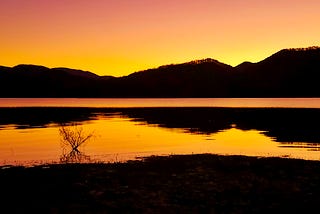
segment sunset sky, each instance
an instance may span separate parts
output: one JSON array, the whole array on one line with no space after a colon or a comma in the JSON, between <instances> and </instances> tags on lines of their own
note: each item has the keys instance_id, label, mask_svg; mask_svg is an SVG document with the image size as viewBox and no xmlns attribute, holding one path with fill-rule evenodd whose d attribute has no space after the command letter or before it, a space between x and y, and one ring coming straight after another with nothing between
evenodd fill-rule
<instances>
[{"instance_id":1,"label":"sunset sky","mask_svg":"<svg viewBox=\"0 0 320 214\"><path fill-rule=\"evenodd\" d=\"M234 66L244 61L259 61L279 50L285 48L316 46L320 46L320 0L163 0L13 0L0 0L0 65L9 66L14 66L18 64L36 64L51 67L66 67L87 70L102 75L122 76L133 72L166 64L178 63L205 58L212 58Z\"/></svg>"}]
</instances>

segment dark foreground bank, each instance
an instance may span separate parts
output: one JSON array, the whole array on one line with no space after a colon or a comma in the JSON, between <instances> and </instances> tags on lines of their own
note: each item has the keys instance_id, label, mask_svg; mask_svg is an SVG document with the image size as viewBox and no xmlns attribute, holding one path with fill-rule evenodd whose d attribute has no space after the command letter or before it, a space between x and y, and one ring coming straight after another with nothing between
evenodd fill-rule
<instances>
[{"instance_id":1,"label":"dark foreground bank","mask_svg":"<svg viewBox=\"0 0 320 214\"><path fill-rule=\"evenodd\" d=\"M204 213L269 213L273 212L294 213L306 213L319 209L320 199L320 162L275 158L263 158L236 156L197 155L188 155L184 156L150 157L140 161L131 161L127 163L101 164L79 164L40 166L30 168L16 167L10 168L2 167L0 174L1 213Z\"/></svg>"}]
</instances>

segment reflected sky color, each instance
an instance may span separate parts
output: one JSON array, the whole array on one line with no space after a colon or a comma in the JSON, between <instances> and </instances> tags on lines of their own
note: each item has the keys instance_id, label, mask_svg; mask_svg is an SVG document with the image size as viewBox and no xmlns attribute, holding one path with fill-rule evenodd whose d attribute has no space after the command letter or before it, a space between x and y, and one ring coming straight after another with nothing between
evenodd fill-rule
<instances>
[{"instance_id":1,"label":"reflected sky color","mask_svg":"<svg viewBox=\"0 0 320 214\"><path fill-rule=\"evenodd\" d=\"M117 107L115 108L122 107L240 107L249 107L264 108L268 107L277 108L320 108L320 98L146 98L142 99L136 98L102 98L100 99L72 98L5 98L0 98L0 107Z\"/></svg>"},{"instance_id":2,"label":"reflected sky color","mask_svg":"<svg viewBox=\"0 0 320 214\"><path fill-rule=\"evenodd\" d=\"M122 161L150 155L190 154L205 153L258 156L282 156L315 160L319 160L320 142L319 134L320 104L320 99L306 99L301 99L0 99L0 152L0 165L12 164L17 165L40 164L46 163L59 162L63 149L60 142L59 129L59 124L80 123L86 133L95 132L95 138L80 149L81 153L91 157L91 160L104 161ZM38 106L35 108L15 108L21 106ZM175 108L144 108L146 107L177 107ZM43 108L45 106L54 106L58 108ZM76 106L79 108L59 108ZM232 108L212 108L214 107L234 107ZM259 108L241 108L243 107L261 107Z\"/></svg>"},{"instance_id":3,"label":"reflected sky color","mask_svg":"<svg viewBox=\"0 0 320 214\"><path fill-rule=\"evenodd\" d=\"M116 161L123 161L140 157L152 155L187 154L209 153L233 155L266 156L284 156L288 157L319 160L319 153L306 148L289 148L281 147L280 144L256 130L243 131L236 128L232 128L209 135L201 134L193 134L187 133L180 129L161 128L155 125L148 125L137 122L133 122L128 119L116 116L107 118L103 116L97 120L91 121L82 125L83 129L88 133L94 131L95 137L92 141L87 143L80 151L84 154L90 156L92 160L111 162ZM52 127L37 129L12 129L9 125L6 129L0 130L0 165L12 164L19 165L54 163L58 163L62 152L58 127Z\"/></svg>"},{"instance_id":4,"label":"reflected sky color","mask_svg":"<svg viewBox=\"0 0 320 214\"><path fill-rule=\"evenodd\" d=\"M134 0L61 0L57 1L45 0L0 0L0 24L1 28L0 41L0 65L13 66L21 63L38 64L50 67L68 67L89 70L101 75L122 76L133 72L166 64L184 62L196 59L211 57L232 65L236 65L244 61L258 61L283 48L300 47L319 45L320 30L317 26L320 19L320 0L272 0L268 1L256 0L241 0L235 1L215 0Z\"/></svg>"}]
</instances>

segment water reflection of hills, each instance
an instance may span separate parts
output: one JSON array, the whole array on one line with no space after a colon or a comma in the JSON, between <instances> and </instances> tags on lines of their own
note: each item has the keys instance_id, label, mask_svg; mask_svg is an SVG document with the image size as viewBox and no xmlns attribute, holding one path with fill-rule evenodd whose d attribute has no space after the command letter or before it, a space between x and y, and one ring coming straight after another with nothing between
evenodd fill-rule
<instances>
[{"instance_id":1,"label":"water reflection of hills","mask_svg":"<svg viewBox=\"0 0 320 214\"><path fill-rule=\"evenodd\" d=\"M4 128L9 125L17 129L34 128L44 128L49 125L53 125L62 124L73 122L81 122L88 121L94 119L94 111L86 108L57 108L29 107L24 108L0 108L0 127Z\"/></svg>"},{"instance_id":2,"label":"water reflection of hills","mask_svg":"<svg viewBox=\"0 0 320 214\"><path fill-rule=\"evenodd\" d=\"M159 108L94 108L0 108L0 127L11 126L18 129L25 128L46 127L49 125L57 125L63 123L79 122L84 123L103 117L113 115L117 117L121 116L147 125L156 125L167 128L177 128L193 134L212 134L235 126L239 129L244 130L260 130L267 136L274 138L275 140L285 144L282 146L299 147L306 147L310 146L314 148L315 144L320 144L320 109L311 109L259 108Z\"/></svg>"}]
</instances>

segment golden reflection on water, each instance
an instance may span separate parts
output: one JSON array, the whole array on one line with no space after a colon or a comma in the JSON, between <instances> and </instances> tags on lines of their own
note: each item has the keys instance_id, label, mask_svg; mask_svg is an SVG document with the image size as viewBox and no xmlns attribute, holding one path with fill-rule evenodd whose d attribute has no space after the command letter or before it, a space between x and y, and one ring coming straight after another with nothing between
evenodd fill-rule
<instances>
[{"instance_id":1,"label":"golden reflection on water","mask_svg":"<svg viewBox=\"0 0 320 214\"><path fill-rule=\"evenodd\" d=\"M37 162L41 163L41 161L48 162L46 161L55 160L59 156L60 152L60 148L58 130L57 128L37 128L35 129L18 129L0 130L0 164L23 164L27 162Z\"/></svg>"},{"instance_id":2,"label":"golden reflection on water","mask_svg":"<svg viewBox=\"0 0 320 214\"><path fill-rule=\"evenodd\" d=\"M311 159L319 160L319 154L302 148L295 149L289 148L281 148L279 144L269 137L256 130L244 131L238 129L234 127L230 129L209 135L201 135L185 133L180 129L171 129L145 125L130 121L129 119L116 117L91 121L83 125L84 130L88 132L94 131L96 137L83 148L82 152L86 155L90 156L92 160L103 161L122 161L134 158L138 156L180 154L204 153L227 154L258 156L287 156L296 158ZM58 162L62 152L60 144L59 127L50 127L46 128L22 129L9 129L0 130L0 165L11 164L32 164Z\"/></svg>"}]
</instances>

